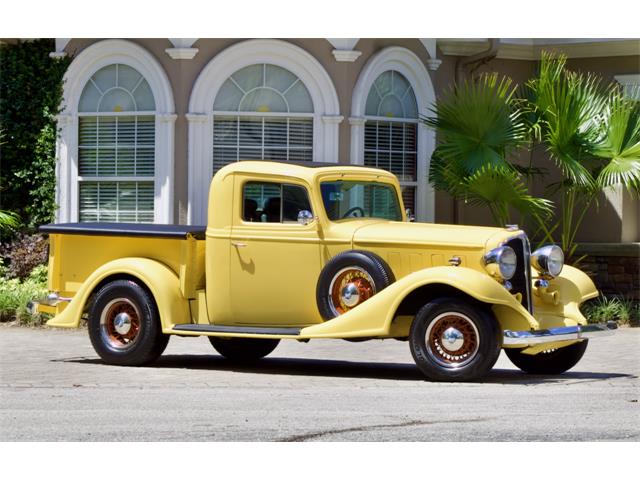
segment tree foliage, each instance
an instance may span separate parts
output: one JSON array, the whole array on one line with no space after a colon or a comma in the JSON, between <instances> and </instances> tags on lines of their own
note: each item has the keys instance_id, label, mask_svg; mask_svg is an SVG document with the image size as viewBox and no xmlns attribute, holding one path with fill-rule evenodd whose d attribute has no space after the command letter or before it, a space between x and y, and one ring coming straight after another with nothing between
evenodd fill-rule
<instances>
[{"instance_id":1,"label":"tree foliage","mask_svg":"<svg viewBox=\"0 0 640 480\"><path fill-rule=\"evenodd\" d=\"M3 142L1 146L0 191L0 203L3 210L16 213L22 217L27 227L33 227L51 221L55 212L55 157L56 125L55 116L59 111L62 95L62 80L70 60L66 58L54 59L49 57L49 53L55 50L54 39L39 39L31 41L0 45L0 127L3 133Z\"/></svg>"}]
</instances>

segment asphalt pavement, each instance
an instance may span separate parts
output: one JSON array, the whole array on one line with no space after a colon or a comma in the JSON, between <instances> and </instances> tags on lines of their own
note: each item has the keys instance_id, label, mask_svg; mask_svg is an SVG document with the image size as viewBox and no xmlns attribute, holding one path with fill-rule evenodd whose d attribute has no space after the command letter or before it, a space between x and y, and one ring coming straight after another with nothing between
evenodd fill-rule
<instances>
[{"instance_id":1,"label":"asphalt pavement","mask_svg":"<svg viewBox=\"0 0 640 480\"><path fill-rule=\"evenodd\" d=\"M217 355L206 338L172 338L165 353L156 364L146 367L120 367L103 364L91 347L86 330L32 329L0 325L0 441L545 441L637 441L640 437L640 329L619 329L615 335L591 341L584 358L573 370L558 376L530 376L517 370L503 354L489 375L480 382L451 384L426 382L413 363L407 342L391 340L354 343L338 340L318 340L305 343L284 340L270 356L253 366L237 366Z\"/></svg>"}]
</instances>

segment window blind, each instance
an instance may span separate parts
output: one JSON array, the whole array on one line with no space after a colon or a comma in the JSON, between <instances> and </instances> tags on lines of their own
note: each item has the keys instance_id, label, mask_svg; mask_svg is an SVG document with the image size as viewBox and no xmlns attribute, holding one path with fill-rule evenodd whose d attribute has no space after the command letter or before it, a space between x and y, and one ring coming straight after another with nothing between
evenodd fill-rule
<instances>
[{"instance_id":1,"label":"window blind","mask_svg":"<svg viewBox=\"0 0 640 480\"><path fill-rule=\"evenodd\" d=\"M238 116L214 116L213 151L213 169L214 173L224 166L232 162L242 160L266 160L303 162L312 161L313 153L313 118L301 117Z\"/></svg>"}]
</instances>

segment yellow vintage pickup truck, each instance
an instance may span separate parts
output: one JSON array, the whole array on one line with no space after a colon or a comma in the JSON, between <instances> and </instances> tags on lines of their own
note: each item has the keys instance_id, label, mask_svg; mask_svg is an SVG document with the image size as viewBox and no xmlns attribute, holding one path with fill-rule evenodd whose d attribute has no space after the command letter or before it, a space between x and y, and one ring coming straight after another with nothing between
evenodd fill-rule
<instances>
[{"instance_id":1,"label":"yellow vintage pickup truck","mask_svg":"<svg viewBox=\"0 0 640 480\"><path fill-rule=\"evenodd\" d=\"M86 314L90 339L98 355L107 363L136 366L155 361L163 352L171 335L207 336L218 353L234 361L254 361L271 353L282 339L304 341L327 338L351 340L392 339L407 341L416 364L428 379L439 381L462 381L480 378L493 367L502 348L517 367L529 373L559 374L573 367L584 354L589 337L607 334L615 325L588 325L578 306L598 294L588 275L563 263L563 253L558 246L547 246L531 253L527 235L516 227L499 228L413 223L407 220L397 179L387 171L354 166L303 166L286 163L245 161L221 168L211 182L207 226L152 225L95 223L55 224L40 227L50 238L49 289L53 292L35 308L54 314L49 326L74 328Z\"/></svg>"}]
</instances>

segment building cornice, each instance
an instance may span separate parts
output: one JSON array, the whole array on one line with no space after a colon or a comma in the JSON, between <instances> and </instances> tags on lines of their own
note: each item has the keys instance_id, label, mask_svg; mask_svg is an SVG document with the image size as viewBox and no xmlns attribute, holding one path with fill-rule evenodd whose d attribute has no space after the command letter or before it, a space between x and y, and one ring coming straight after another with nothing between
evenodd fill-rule
<instances>
[{"instance_id":1,"label":"building cornice","mask_svg":"<svg viewBox=\"0 0 640 480\"><path fill-rule=\"evenodd\" d=\"M551 51L565 54L568 58L586 58L637 55L640 50L640 39L590 41L566 43L550 43L546 44L526 42L510 43L502 38L498 52L497 58L524 60L539 60L543 51ZM438 39L437 44L444 55L459 56L469 56L487 49L488 40L480 39L459 40L455 39Z\"/></svg>"}]
</instances>

